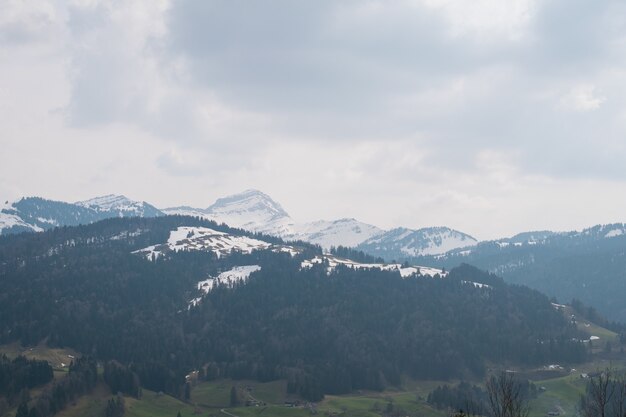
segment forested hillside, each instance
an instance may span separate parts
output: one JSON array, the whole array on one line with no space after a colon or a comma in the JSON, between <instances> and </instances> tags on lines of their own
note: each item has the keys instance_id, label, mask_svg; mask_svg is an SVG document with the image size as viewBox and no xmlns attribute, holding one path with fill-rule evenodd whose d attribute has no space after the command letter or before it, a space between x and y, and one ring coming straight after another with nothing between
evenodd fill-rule
<instances>
[{"instance_id":1,"label":"forested hillside","mask_svg":"<svg viewBox=\"0 0 626 417\"><path fill-rule=\"evenodd\" d=\"M108 219L88 226L58 228L42 233L0 237L0 343L19 341L29 346L45 340L49 345L70 347L103 361L113 359L137 375L142 386L183 396L186 373L200 368L202 378L252 378L260 380L288 379L289 389L309 399L319 399L325 393L344 393L356 389L378 389L398 383L403 374L417 378L446 378L484 374L486 361L510 364L574 363L586 359L587 351L577 330L551 304L546 296L528 288L508 285L498 278L466 265L451 271L446 277L427 277L416 274L403 278L398 271L374 269L353 269L340 265L330 271L324 263L303 267L303 261L320 254L321 248L304 244L285 247L279 239L251 234L197 218L172 216L157 218ZM154 253L183 226L212 229L217 237L267 242L263 249L247 252L236 249L213 251L197 246L193 249ZM248 280L212 283L209 291L197 284L239 266L254 266ZM221 241L202 235L204 244L222 245ZM153 256L145 256L145 248L153 248Z\"/></svg>"},{"instance_id":2,"label":"forested hillside","mask_svg":"<svg viewBox=\"0 0 626 417\"><path fill-rule=\"evenodd\" d=\"M626 322L626 306L623 301L626 296L626 236L622 231L625 225L615 224L604 226L598 226L579 232L560 234L541 232L533 234L525 234L505 241L483 242L472 248L452 251L443 256L413 258L409 261L434 266L451 268L462 263L468 263L493 272L502 277L508 282L526 285L558 299L564 303L576 298L598 309L604 315L614 321Z\"/></svg>"}]
</instances>

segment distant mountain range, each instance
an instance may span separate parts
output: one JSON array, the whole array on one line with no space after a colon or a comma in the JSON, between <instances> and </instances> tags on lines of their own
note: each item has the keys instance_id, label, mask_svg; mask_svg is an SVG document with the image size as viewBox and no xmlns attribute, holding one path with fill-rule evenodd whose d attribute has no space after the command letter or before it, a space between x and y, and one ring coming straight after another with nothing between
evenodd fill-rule
<instances>
[{"instance_id":1,"label":"distant mountain range","mask_svg":"<svg viewBox=\"0 0 626 417\"><path fill-rule=\"evenodd\" d=\"M475 245L478 241L467 234L444 227L428 228L416 230L403 228L386 231L353 218L298 223L276 202L269 196L257 190L248 190L241 193L218 199L215 203L204 209L184 206L159 209L150 204L131 200L123 196L109 195L75 203L58 202L35 197L27 197L13 203L6 203L0 212L0 235L29 231L43 231L57 226L86 224L112 217L155 217L165 215L189 215L212 220L245 230L278 236L286 240L300 240L320 245L327 250L334 246L355 247L362 251L389 259L400 259L410 256L440 254L452 249Z\"/></svg>"},{"instance_id":2,"label":"distant mountain range","mask_svg":"<svg viewBox=\"0 0 626 417\"><path fill-rule=\"evenodd\" d=\"M560 302L568 302L575 298L595 307L610 319L626 322L626 239L626 225L621 223L606 225L599 225L579 231L559 233L544 231L523 233L510 238L481 242L472 247L454 249L444 254L410 257L409 262L441 268L450 268L463 263L471 264L497 274L509 282L526 285L558 298Z\"/></svg>"},{"instance_id":3,"label":"distant mountain range","mask_svg":"<svg viewBox=\"0 0 626 417\"><path fill-rule=\"evenodd\" d=\"M74 203L58 202L35 197L23 198L13 203L5 203L0 212L0 234L43 231L59 226L69 226L92 223L108 218L131 217L156 217L168 215L189 215L253 232L280 237L286 241L302 241L320 245L327 253L332 246L350 247L392 264L407 261L411 264L448 270L463 263L471 264L502 276L507 281L527 285L565 302L575 298L595 307L611 319L626 321L626 305L623 301L626 296L626 224L617 224L591 227L582 231L565 232L537 231L521 233L509 238L479 242L470 235L445 227L437 227L418 229L398 228L387 230L350 218L298 223L271 197L259 191L249 190L222 198L206 208L178 207L160 209L146 202L133 201L123 196L108 195Z\"/></svg>"},{"instance_id":4,"label":"distant mountain range","mask_svg":"<svg viewBox=\"0 0 626 417\"><path fill-rule=\"evenodd\" d=\"M70 226L91 223L108 218L117 217L155 217L165 215L149 203L132 201L123 196L108 195L88 200L74 203L69 203L49 200L37 197L28 197L12 203L6 202L0 211L0 234L10 234L24 232L38 232L61 226Z\"/></svg>"}]
</instances>

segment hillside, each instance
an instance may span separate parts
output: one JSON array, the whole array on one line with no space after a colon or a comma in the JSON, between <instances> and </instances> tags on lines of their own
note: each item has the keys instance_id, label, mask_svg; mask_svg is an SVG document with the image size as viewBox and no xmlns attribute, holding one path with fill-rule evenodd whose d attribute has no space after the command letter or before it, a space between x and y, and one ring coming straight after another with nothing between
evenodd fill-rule
<instances>
[{"instance_id":1,"label":"hillside","mask_svg":"<svg viewBox=\"0 0 626 417\"><path fill-rule=\"evenodd\" d=\"M469 263L502 276L508 282L526 285L567 303L575 297L596 308L611 320L626 322L626 306L623 301L626 297L626 243L625 226L619 223L610 225L596 226L579 232L557 233L543 232L527 233L508 239L480 243L472 248L454 250L442 255L423 257L409 257L411 262L438 267L452 268L463 263Z\"/></svg>"},{"instance_id":2,"label":"hillside","mask_svg":"<svg viewBox=\"0 0 626 417\"><path fill-rule=\"evenodd\" d=\"M251 378L261 380L287 379L290 391L314 400L326 393L343 393L358 389L381 389L400 380L403 375L415 378L441 378L484 374L486 362L527 364L583 361L587 354L577 330L539 293L523 287L509 286L496 277L465 265L444 275L416 267L360 263L322 256L318 248L304 244L294 247L272 237L246 232L196 218L172 216L155 218L110 219L89 225L0 238L0 278L4 287L0 297L0 342L34 345L44 340L51 346L65 347L94 354L100 360L114 359L130 365L146 389L178 393L187 373L204 365L212 377Z\"/></svg>"}]
</instances>

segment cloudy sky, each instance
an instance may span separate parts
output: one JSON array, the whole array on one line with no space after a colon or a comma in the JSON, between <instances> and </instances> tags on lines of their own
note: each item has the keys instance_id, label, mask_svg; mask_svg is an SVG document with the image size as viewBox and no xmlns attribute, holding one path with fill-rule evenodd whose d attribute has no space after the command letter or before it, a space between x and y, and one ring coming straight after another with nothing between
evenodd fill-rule
<instances>
[{"instance_id":1,"label":"cloudy sky","mask_svg":"<svg viewBox=\"0 0 626 417\"><path fill-rule=\"evenodd\" d=\"M255 187L273 196L297 221L351 217L383 227L447 225L481 238L494 238L534 229L571 230L602 223L626 221L626 3L621 0L383 0L379 1L209 0L58 1L0 0L0 198L7 201L31 194L70 202L112 192L164 207L184 204L205 208L218 197Z\"/></svg>"}]
</instances>

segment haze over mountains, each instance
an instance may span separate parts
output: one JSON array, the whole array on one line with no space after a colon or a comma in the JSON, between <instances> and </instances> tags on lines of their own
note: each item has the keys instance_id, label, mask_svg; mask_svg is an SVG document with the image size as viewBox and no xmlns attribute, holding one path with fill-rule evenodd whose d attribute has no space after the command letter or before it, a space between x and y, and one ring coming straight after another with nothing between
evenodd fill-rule
<instances>
[{"instance_id":1,"label":"haze over mountains","mask_svg":"<svg viewBox=\"0 0 626 417\"><path fill-rule=\"evenodd\" d=\"M414 230L405 228L386 231L375 226L361 222L353 218L298 223L276 202L269 196L257 190L248 190L241 193L218 199L215 203L204 209L185 206L159 209L145 202L133 201L123 196L109 195L75 203L56 202L35 197L24 198L14 203L6 203L0 213L0 235L26 231L42 231L56 226L84 224L112 217L152 217L175 214L196 216L250 231L278 236L286 240L301 240L316 244L328 249L333 246L359 247L366 251L375 252L391 259L409 256L440 254L452 249L476 244L477 240L467 234L443 227Z\"/></svg>"}]
</instances>

